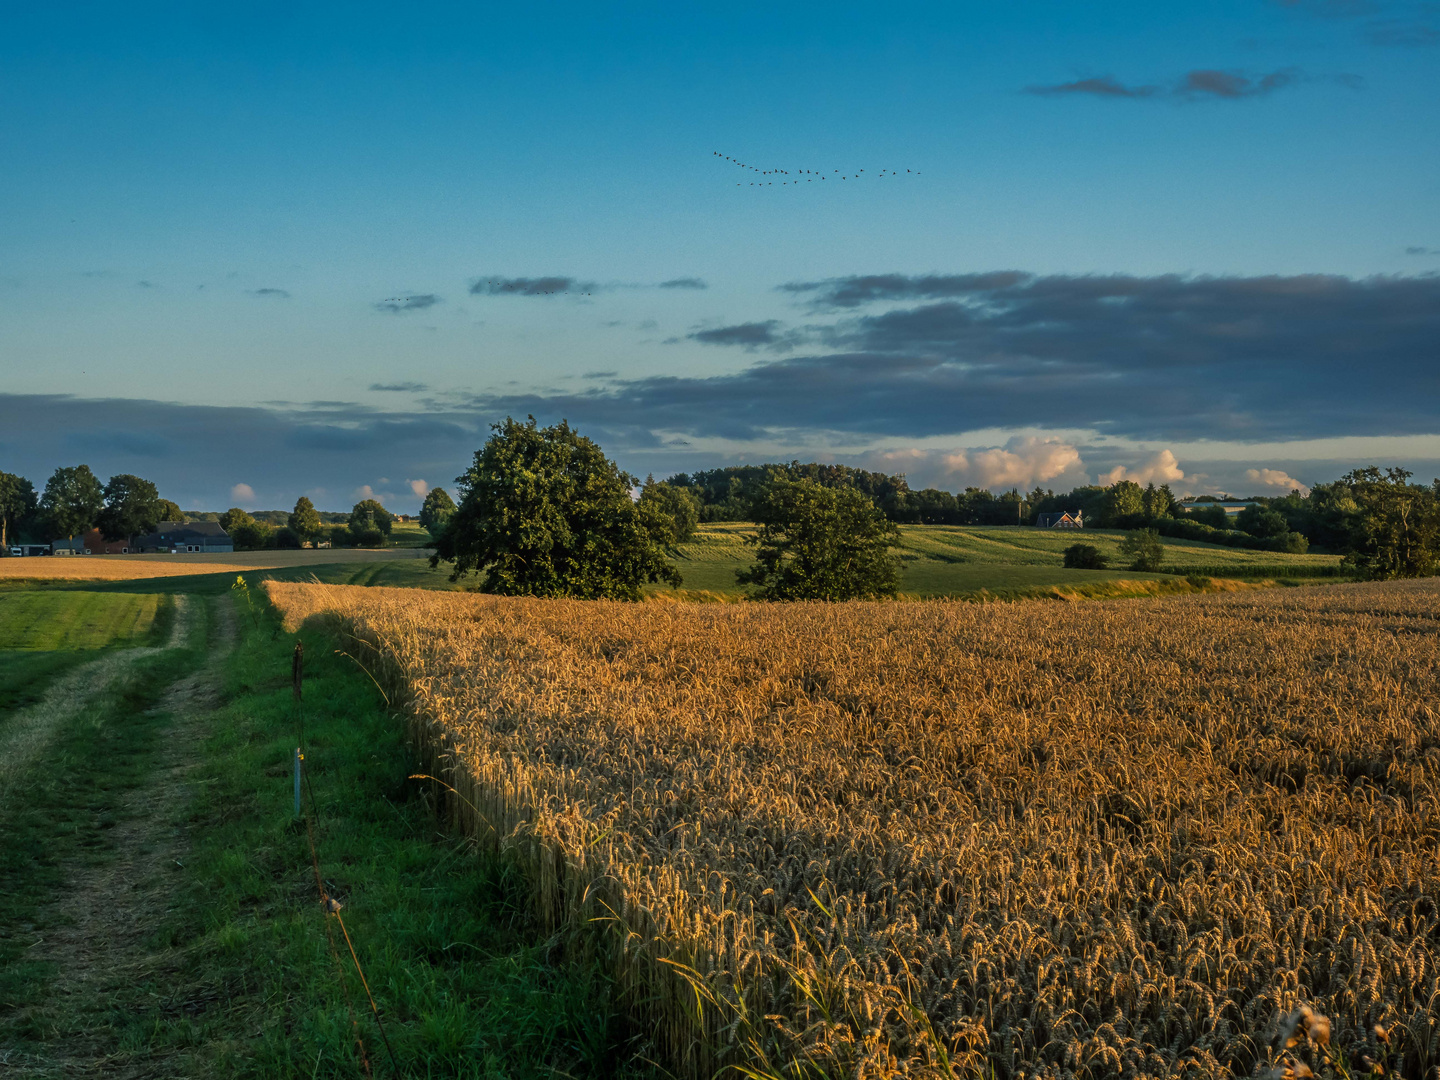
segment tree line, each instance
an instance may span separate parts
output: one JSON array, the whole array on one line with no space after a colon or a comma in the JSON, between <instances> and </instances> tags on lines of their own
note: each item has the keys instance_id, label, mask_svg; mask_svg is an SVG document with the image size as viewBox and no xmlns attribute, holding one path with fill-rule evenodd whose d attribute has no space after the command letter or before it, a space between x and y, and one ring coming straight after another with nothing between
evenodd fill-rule
<instances>
[{"instance_id":1,"label":"tree line","mask_svg":"<svg viewBox=\"0 0 1440 1080\"><path fill-rule=\"evenodd\" d=\"M155 483L131 474L114 474L103 484L88 465L57 468L40 491L25 477L0 470L0 558L17 542L47 543L72 539L97 528L107 541L118 542L153 532L163 523L185 524L189 521L218 521L238 550L297 548L317 543L345 546L383 547L392 533L395 517L375 498L358 501L348 514L317 511L311 499L301 496L292 511L264 511L253 514L235 506L224 512L186 514L175 502L161 497ZM419 520L436 536L456 506L442 487L428 493Z\"/></svg>"}]
</instances>

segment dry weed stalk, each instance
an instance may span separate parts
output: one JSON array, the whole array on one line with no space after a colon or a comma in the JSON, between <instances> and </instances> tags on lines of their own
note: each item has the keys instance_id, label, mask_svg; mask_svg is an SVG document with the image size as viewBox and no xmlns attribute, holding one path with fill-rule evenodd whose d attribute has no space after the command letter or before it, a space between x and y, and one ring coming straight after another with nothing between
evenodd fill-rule
<instances>
[{"instance_id":1,"label":"dry weed stalk","mask_svg":"<svg viewBox=\"0 0 1440 1080\"><path fill-rule=\"evenodd\" d=\"M729 1063L757 1075L1244 1075L1285 1065L1264 1032L1303 1000L1330 1018L1337 1045L1366 1047L1376 1024L1391 1035L1390 1071L1425 1078L1439 1061L1440 851L1440 590L1427 581L1077 605L860 604L706 605L577 603L280 583L266 586L291 624L331 612L380 657L380 678L404 693L429 770L457 787L447 812L481 842L504 845L528 866L538 910L553 924L610 926L606 959L681 1071L702 1077Z\"/></svg>"}]
</instances>

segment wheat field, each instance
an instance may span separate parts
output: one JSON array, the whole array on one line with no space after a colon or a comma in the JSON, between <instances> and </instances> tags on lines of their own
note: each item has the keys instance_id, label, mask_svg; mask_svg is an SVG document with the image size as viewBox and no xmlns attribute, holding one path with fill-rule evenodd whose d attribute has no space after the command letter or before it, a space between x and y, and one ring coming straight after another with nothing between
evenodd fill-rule
<instances>
[{"instance_id":1,"label":"wheat field","mask_svg":"<svg viewBox=\"0 0 1440 1080\"><path fill-rule=\"evenodd\" d=\"M281 583L266 586L292 629L312 616L338 617L357 643L351 649L406 708L431 765L458 791L447 810L479 842L507 849L529 872L539 913L595 949L677 1073L706 1078L728 1063L758 1076L1212 1076L1318 1063L1319 1044L1284 1053L1281 1017L1301 1005L1327 1014L1344 1053L1388 1054L1393 1073L1440 1076L1440 911L1439 588L1427 582L1289 589L1077 605L912 603L682 605L562 602Z\"/></svg>"},{"instance_id":2,"label":"wheat field","mask_svg":"<svg viewBox=\"0 0 1440 1080\"><path fill-rule=\"evenodd\" d=\"M0 580L84 580L113 581L192 576L217 573L246 574L260 570L302 568L341 564L407 562L428 558L428 552L410 548L385 549L312 549L203 554L197 553L167 554L87 555L14 558L0 558Z\"/></svg>"}]
</instances>

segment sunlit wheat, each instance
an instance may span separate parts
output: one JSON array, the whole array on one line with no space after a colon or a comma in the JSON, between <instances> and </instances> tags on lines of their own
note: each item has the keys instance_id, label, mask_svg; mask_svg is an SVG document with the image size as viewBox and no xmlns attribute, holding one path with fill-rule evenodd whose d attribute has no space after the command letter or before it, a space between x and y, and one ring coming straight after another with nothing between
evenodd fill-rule
<instances>
[{"instance_id":1,"label":"sunlit wheat","mask_svg":"<svg viewBox=\"0 0 1440 1080\"><path fill-rule=\"evenodd\" d=\"M452 820L485 844L501 843L528 868L538 911L554 925L609 927L592 940L676 1067L698 1077L735 1063L759 1075L1201 1075L1309 1068L1285 1043L1298 1029L1312 1047L1347 1047L1418 1077L1440 1062L1440 974L1440 719L1440 589L1428 582L1077 604L638 605L545 601L294 584L267 586L292 628L311 615L338 615L409 709L429 768L464 795L445 802Z\"/></svg>"}]
</instances>

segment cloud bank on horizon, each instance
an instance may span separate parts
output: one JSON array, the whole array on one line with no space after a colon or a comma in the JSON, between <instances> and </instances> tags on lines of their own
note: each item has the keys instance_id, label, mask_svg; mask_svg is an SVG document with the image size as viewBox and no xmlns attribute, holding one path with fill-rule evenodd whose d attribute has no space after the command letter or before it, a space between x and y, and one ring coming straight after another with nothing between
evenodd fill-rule
<instances>
[{"instance_id":1,"label":"cloud bank on horizon","mask_svg":"<svg viewBox=\"0 0 1440 1080\"><path fill-rule=\"evenodd\" d=\"M665 473L731 461L806 456L907 473L916 486L1021 488L1130 480L1199 491L1216 484L1265 493L1305 487L1292 462L1236 459L1224 446L1277 445L1316 438L1436 437L1435 457L1440 459L1440 364L1440 277L1043 275L1009 270L970 274L873 274L784 283L777 288L803 320L791 327L776 318L696 331L689 339L746 353L783 340L796 354L770 357L719 375L623 377L612 371L577 392L438 390L414 379L370 384L372 393L406 396L402 410L341 401L286 403L248 409L50 396L0 396L0 446L11 455L42 452L56 464L89 454L102 469L194 471L175 481L197 491L242 448L253 499L316 485L341 497L384 473L420 477L394 489L402 500L451 481L494 421L506 415L568 420L635 470ZM1215 447L1221 466L1183 463L1171 446ZM215 459L179 449L197 444L216 445ZM1014 433L979 443L976 432ZM1305 481L1329 478L1321 462Z\"/></svg>"}]
</instances>

